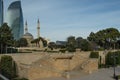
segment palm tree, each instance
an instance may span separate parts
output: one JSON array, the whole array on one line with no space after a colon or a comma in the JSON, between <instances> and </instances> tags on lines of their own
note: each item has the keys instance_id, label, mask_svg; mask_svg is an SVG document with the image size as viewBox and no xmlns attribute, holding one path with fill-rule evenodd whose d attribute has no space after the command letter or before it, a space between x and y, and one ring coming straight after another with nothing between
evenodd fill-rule
<instances>
[{"instance_id":1,"label":"palm tree","mask_svg":"<svg viewBox=\"0 0 120 80\"><path fill-rule=\"evenodd\" d=\"M36 44L36 47L40 47L40 41L42 41L44 47L48 46L47 45L47 42L44 38L41 37L37 38L30 42L33 44Z\"/></svg>"},{"instance_id":2,"label":"palm tree","mask_svg":"<svg viewBox=\"0 0 120 80\"><path fill-rule=\"evenodd\" d=\"M39 38L39 42L41 40L43 44L44 48L45 47L47 46L47 42L44 38L40 37Z\"/></svg>"}]
</instances>

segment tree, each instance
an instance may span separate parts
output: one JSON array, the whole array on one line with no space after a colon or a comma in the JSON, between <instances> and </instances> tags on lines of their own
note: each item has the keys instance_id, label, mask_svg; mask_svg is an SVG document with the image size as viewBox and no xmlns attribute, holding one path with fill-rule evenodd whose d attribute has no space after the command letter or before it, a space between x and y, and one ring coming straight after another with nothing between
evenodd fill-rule
<instances>
[{"instance_id":1,"label":"tree","mask_svg":"<svg viewBox=\"0 0 120 80\"><path fill-rule=\"evenodd\" d=\"M118 40L117 43L117 48L120 49L120 40Z\"/></svg>"},{"instance_id":2,"label":"tree","mask_svg":"<svg viewBox=\"0 0 120 80\"><path fill-rule=\"evenodd\" d=\"M11 30L7 24L8 23L4 23L0 28L0 41L1 49L0 50L3 50L0 52L5 52L5 51L8 45L9 46L13 46L14 40Z\"/></svg>"},{"instance_id":3,"label":"tree","mask_svg":"<svg viewBox=\"0 0 120 80\"><path fill-rule=\"evenodd\" d=\"M28 45L28 43L26 39L24 38L20 38L17 42L17 47L27 47Z\"/></svg>"},{"instance_id":4,"label":"tree","mask_svg":"<svg viewBox=\"0 0 120 80\"><path fill-rule=\"evenodd\" d=\"M17 76L17 73L15 61L13 60L11 56L10 56L4 55L6 56L2 56L0 62L0 73L11 80L13 78Z\"/></svg>"},{"instance_id":5,"label":"tree","mask_svg":"<svg viewBox=\"0 0 120 80\"><path fill-rule=\"evenodd\" d=\"M91 51L92 49L92 48L90 44L86 39L82 39L81 42L81 50L86 51Z\"/></svg>"},{"instance_id":6,"label":"tree","mask_svg":"<svg viewBox=\"0 0 120 80\"><path fill-rule=\"evenodd\" d=\"M86 51L93 50L96 45L94 44L96 43L91 42L86 39L81 38L83 37L80 37L76 38L76 48L80 48L81 50Z\"/></svg>"},{"instance_id":7,"label":"tree","mask_svg":"<svg viewBox=\"0 0 120 80\"><path fill-rule=\"evenodd\" d=\"M108 49L112 47L113 48L114 43L115 45L115 41L116 43L119 37L120 39L120 32L115 28L106 28L108 29L104 29L99 31L95 33L91 32L88 38L86 38L90 41L92 41L96 43L102 47L106 49Z\"/></svg>"},{"instance_id":8,"label":"tree","mask_svg":"<svg viewBox=\"0 0 120 80\"><path fill-rule=\"evenodd\" d=\"M32 44L35 43L37 47L40 47L40 41L42 41L44 47L47 47L47 42L44 38L40 37L38 38L37 38L31 41Z\"/></svg>"},{"instance_id":9,"label":"tree","mask_svg":"<svg viewBox=\"0 0 120 80\"><path fill-rule=\"evenodd\" d=\"M96 41L96 36L94 32L91 32L88 38L89 41Z\"/></svg>"},{"instance_id":10,"label":"tree","mask_svg":"<svg viewBox=\"0 0 120 80\"><path fill-rule=\"evenodd\" d=\"M75 51L76 47L76 41L74 36L71 36L67 38L67 50L70 52L75 52L76 50Z\"/></svg>"},{"instance_id":11,"label":"tree","mask_svg":"<svg viewBox=\"0 0 120 80\"><path fill-rule=\"evenodd\" d=\"M97 52L91 52L89 57L92 58L99 58L99 53Z\"/></svg>"},{"instance_id":12,"label":"tree","mask_svg":"<svg viewBox=\"0 0 120 80\"><path fill-rule=\"evenodd\" d=\"M74 36L71 36L67 38L67 45L71 45L75 46L76 45L76 41Z\"/></svg>"},{"instance_id":13,"label":"tree","mask_svg":"<svg viewBox=\"0 0 120 80\"><path fill-rule=\"evenodd\" d=\"M76 48L81 48L81 41L83 38L82 37L78 37L77 39L76 37Z\"/></svg>"},{"instance_id":14,"label":"tree","mask_svg":"<svg viewBox=\"0 0 120 80\"><path fill-rule=\"evenodd\" d=\"M41 40L43 44L44 48L45 47L47 46L47 42L44 38L40 37L38 39L39 42Z\"/></svg>"},{"instance_id":15,"label":"tree","mask_svg":"<svg viewBox=\"0 0 120 80\"><path fill-rule=\"evenodd\" d=\"M55 42L50 42L48 45L48 49L49 47L52 51L55 47L56 49L56 45Z\"/></svg>"},{"instance_id":16,"label":"tree","mask_svg":"<svg viewBox=\"0 0 120 80\"><path fill-rule=\"evenodd\" d=\"M38 41L40 40L37 39L35 39L31 41L32 44L36 44L36 48L38 46L39 42Z\"/></svg>"}]
</instances>

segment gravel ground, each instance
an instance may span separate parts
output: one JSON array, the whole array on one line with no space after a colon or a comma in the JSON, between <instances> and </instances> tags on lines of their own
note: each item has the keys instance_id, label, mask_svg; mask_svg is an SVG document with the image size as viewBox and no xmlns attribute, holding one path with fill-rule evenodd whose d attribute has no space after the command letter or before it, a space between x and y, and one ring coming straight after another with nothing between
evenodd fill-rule
<instances>
[{"instance_id":1,"label":"gravel ground","mask_svg":"<svg viewBox=\"0 0 120 80\"><path fill-rule=\"evenodd\" d=\"M70 78L69 79L65 78L55 78L41 79L37 79L40 80L116 80L112 78L113 74L113 68L107 68L105 69L100 69L97 71L90 74L79 73L81 74L76 73L77 75L78 76L73 76ZM117 67L116 70L116 74L119 75L120 75L120 67Z\"/></svg>"}]
</instances>

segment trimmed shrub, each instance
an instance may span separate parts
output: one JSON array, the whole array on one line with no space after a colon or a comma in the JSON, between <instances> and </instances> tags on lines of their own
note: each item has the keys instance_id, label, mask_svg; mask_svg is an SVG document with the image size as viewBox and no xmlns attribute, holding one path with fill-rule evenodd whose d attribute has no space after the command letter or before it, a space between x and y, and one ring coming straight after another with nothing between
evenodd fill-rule
<instances>
[{"instance_id":1,"label":"trimmed shrub","mask_svg":"<svg viewBox=\"0 0 120 80\"><path fill-rule=\"evenodd\" d=\"M0 62L0 73L11 80L13 78L17 77L16 67L16 63L15 62L12 58L13 57L9 56L5 55L6 56L2 56Z\"/></svg>"},{"instance_id":2,"label":"trimmed shrub","mask_svg":"<svg viewBox=\"0 0 120 80\"><path fill-rule=\"evenodd\" d=\"M7 52L6 49L3 49L2 51L3 55L5 53L17 53L18 51L18 49L12 48L7 48ZM1 50L0 49L0 51L1 51Z\"/></svg>"},{"instance_id":3,"label":"trimmed shrub","mask_svg":"<svg viewBox=\"0 0 120 80\"><path fill-rule=\"evenodd\" d=\"M91 52L89 57L92 58L99 58L99 53L97 52Z\"/></svg>"},{"instance_id":4,"label":"trimmed shrub","mask_svg":"<svg viewBox=\"0 0 120 80\"><path fill-rule=\"evenodd\" d=\"M59 50L61 53L65 53L67 51L65 49L61 49Z\"/></svg>"},{"instance_id":5,"label":"trimmed shrub","mask_svg":"<svg viewBox=\"0 0 120 80\"><path fill-rule=\"evenodd\" d=\"M67 47L67 51L70 52L76 52L76 48L72 45L70 45Z\"/></svg>"},{"instance_id":6,"label":"trimmed shrub","mask_svg":"<svg viewBox=\"0 0 120 80\"><path fill-rule=\"evenodd\" d=\"M115 51L117 52L110 52L106 55L106 59L105 62L106 60L106 65L114 65L114 56L115 58L115 65L120 65L120 51Z\"/></svg>"},{"instance_id":7,"label":"trimmed shrub","mask_svg":"<svg viewBox=\"0 0 120 80\"><path fill-rule=\"evenodd\" d=\"M120 79L120 75L117 75L117 78Z\"/></svg>"},{"instance_id":8,"label":"trimmed shrub","mask_svg":"<svg viewBox=\"0 0 120 80\"><path fill-rule=\"evenodd\" d=\"M7 53L17 53L19 51L17 49L13 48L7 48Z\"/></svg>"},{"instance_id":9,"label":"trimmed shrub","mask_svg":"<svg viewBox=\"0 0 120 80\"><path fill-rule=\"evenodd\" d=\"M60 51L46 51L49 53L58 53Z\"/></svg>"}]
</instances>

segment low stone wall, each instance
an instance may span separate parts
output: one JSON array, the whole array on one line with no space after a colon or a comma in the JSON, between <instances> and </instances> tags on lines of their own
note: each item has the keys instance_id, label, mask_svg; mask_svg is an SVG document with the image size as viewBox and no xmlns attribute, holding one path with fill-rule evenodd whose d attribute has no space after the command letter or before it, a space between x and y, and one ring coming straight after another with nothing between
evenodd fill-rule
<instances>
[{"instance_id":1,"label":"low stone wall","mask_svg":"<svg viewBox=\"0 0 120 80\"><path fill-rule=\"evenodd\" d=\"M85 63L82 65L83 70L88 73L91 73L97 70L98 70L98 60L96 59L91 59L89 60Z\"/></svg>"},{"instance_id":2,"label":"low stone wall","mask_svg":"<svg viewBox=\"0 0 120 80\"><path fill-rule=\"evenodd\" d=\"M33 68L29 68L28 74L28 78L31 80L37 80L43 78L45 78L54 77L52 76L57 77L61 77L61 73L59 73L55 71L47 69L40 67L42 68L38 67L31 67Z\"/></svg>"}]
</instances>

